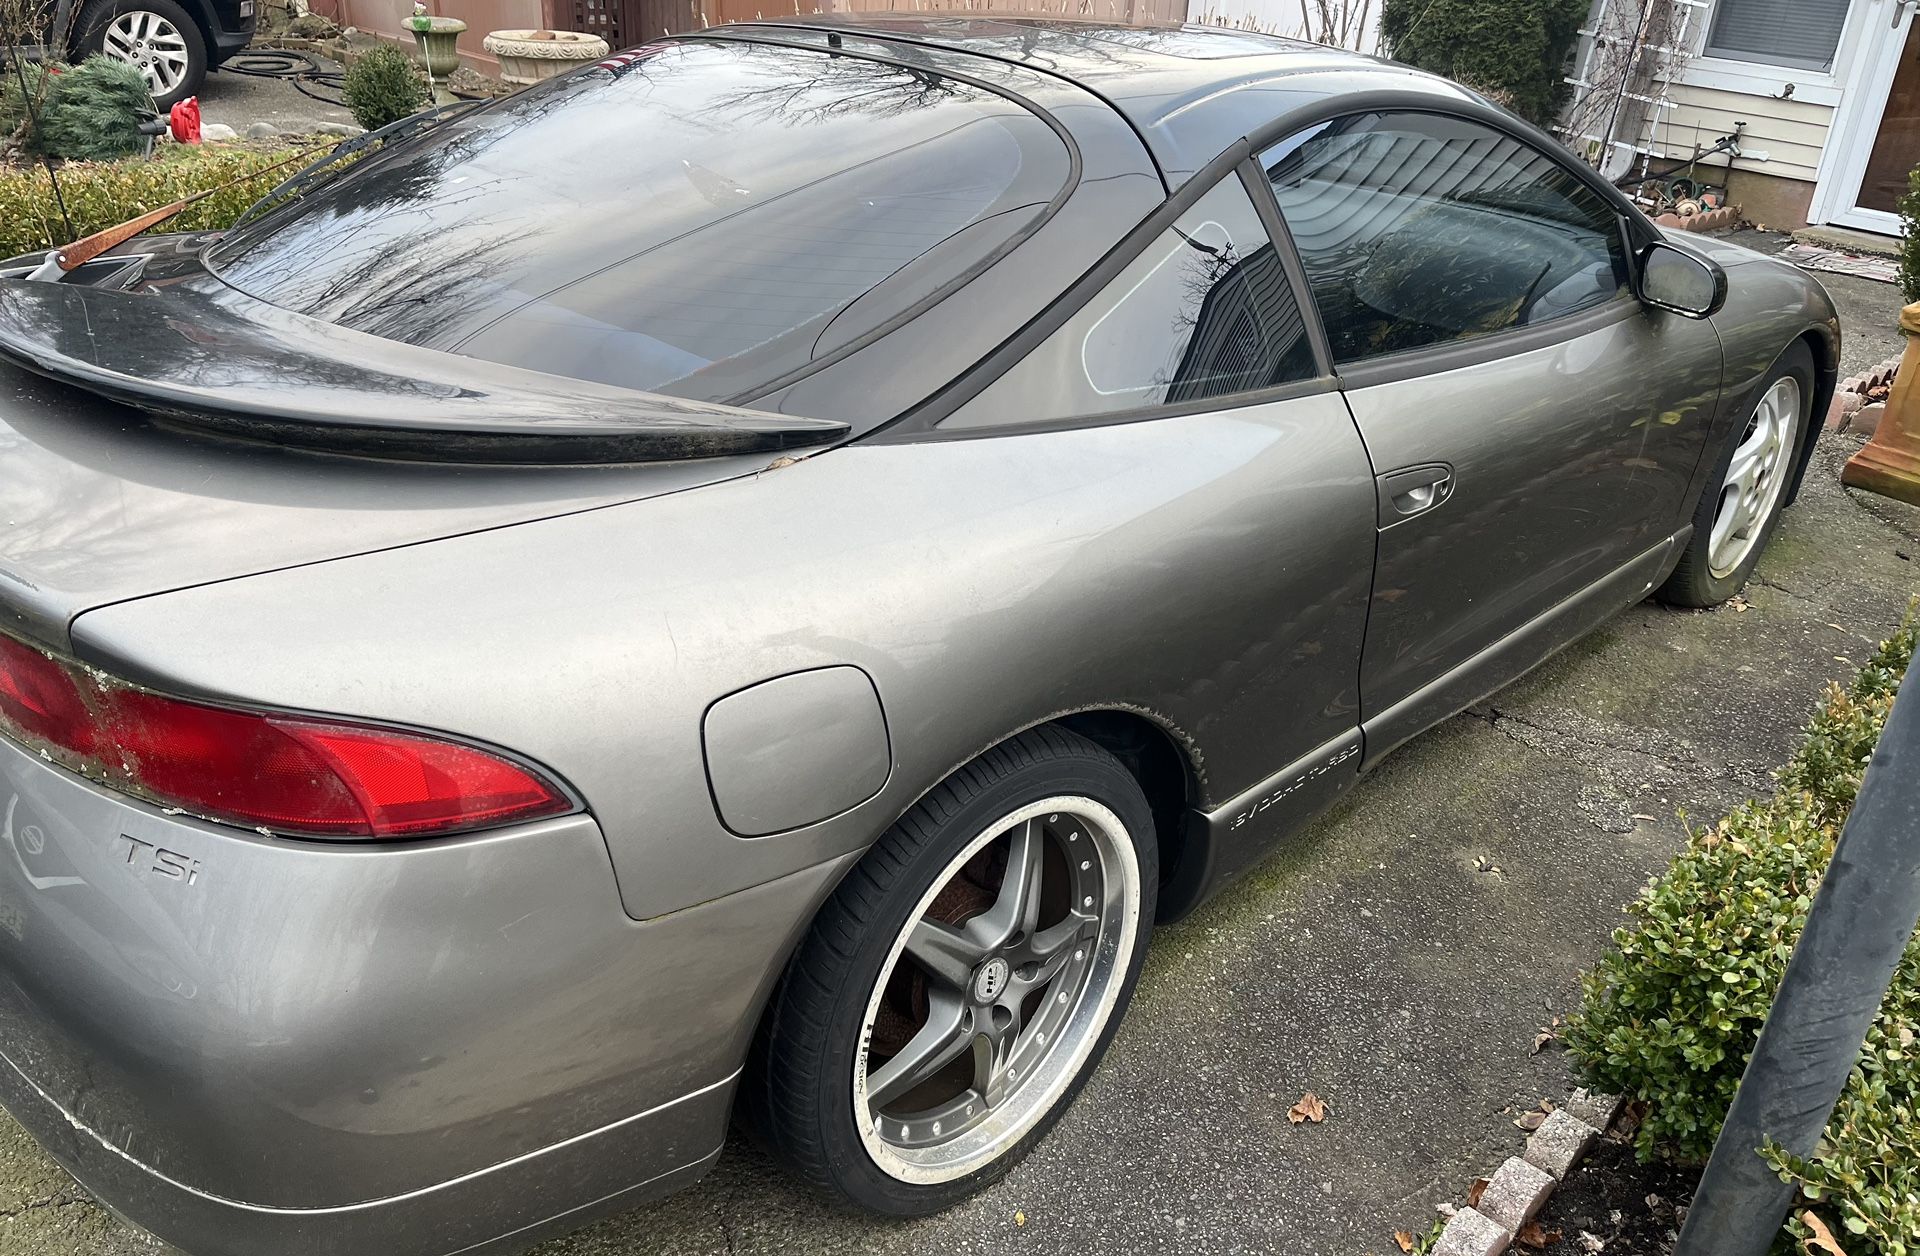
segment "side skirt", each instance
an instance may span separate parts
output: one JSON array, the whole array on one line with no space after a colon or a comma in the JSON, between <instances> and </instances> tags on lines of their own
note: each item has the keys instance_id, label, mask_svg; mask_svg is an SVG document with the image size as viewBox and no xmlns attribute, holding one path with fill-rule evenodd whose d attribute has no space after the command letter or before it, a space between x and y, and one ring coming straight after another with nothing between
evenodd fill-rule
<instances>
[{"instance_id":1,"label":"side skirt","mask_svg":"<svg viewBox=\"0 0 1920 1256\"><path fill-rule=\"evenodd\" d=\"M1516 680L1566 646L1650 593L1673 567L1691 536L1691 526L1659 543L1381 712L1362 722L1366 751L1362 769L1369 770L1385 755L1408 740Z\"/></svg>"},{"instance_id":2,"label":"side skirt","mask_svg":"<svg viewBox=\"0 0 1920 1256\"><path fill-rule=\"evenodd\" d=\"M1325 809L1359 779L1363 745L1361 729L1356 728L1320 746L1213 812L1188 811L1184 854L1170 881L1160 889L1158 922L1178 920L1273 851L1280 838L1297 829Z\"/></svg>"}]
</instances>

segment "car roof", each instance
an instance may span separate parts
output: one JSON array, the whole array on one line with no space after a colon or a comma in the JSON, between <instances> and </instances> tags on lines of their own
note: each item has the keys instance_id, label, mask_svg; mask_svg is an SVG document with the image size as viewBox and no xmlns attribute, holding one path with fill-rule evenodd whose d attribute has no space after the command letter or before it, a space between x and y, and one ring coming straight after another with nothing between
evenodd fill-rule
<instances>
[{"instance_id":1,"label":"car roof","mask_svg":"<svg viewBox=\"0 0 1920 1256\"><path fill-rule=\"evenodd\" d=\"M1341 95L1386 91L1484 103L1467 89L1421 70L1351 51L1263 32L1200 24L1149 26L1089 20L878 12L810 15L737 24L744 28L829 30L869 39L930 46L1016 64L1067 80L1099 96L1126 118L1148 147L1173 188L1235 142L1277 118ZM732 26L705 32L723 37Z\"/></svg>"}]
</instances>

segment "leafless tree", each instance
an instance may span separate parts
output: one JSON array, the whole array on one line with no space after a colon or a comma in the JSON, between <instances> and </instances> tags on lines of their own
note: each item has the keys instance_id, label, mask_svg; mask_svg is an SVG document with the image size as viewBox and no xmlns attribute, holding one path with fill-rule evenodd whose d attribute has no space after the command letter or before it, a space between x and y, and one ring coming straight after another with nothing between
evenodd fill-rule
<instances>
[{"instance_id":1,"label":"leafless tree","mask_svg":"<svg viewBox=\"0 0 1920 1256\"><path fill-rule=\"evenodd\" d=\"M1603 172L1616 176L1625 172L1636 158L1635 148L1650 147L1660 125L1665 92L1691 54L1686 6L1673 0L1607 0L1596 14L1588 51L1580 65L1580 80L1560 130L1569 144Z\"/></svg>"}]
</instances>

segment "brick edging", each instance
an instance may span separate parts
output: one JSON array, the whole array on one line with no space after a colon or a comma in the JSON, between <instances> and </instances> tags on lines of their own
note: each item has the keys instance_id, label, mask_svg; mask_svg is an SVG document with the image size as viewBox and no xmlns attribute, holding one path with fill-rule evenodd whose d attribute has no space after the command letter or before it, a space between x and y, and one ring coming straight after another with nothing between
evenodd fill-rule
<instances>
[{"instance_id":1,"label":"brick edging","mask_svg":"<svg viewBox=\"0 0 1920 1256\"><path fill-rule=\"evenodd\" d=\"M1879 421L1880 404L1869 406L1867 399L1868 394L1883 388L1890 388L1897 374L1901 359L1897 357L1888 359L1864 373L1844 380L1837 387L1825 421L1826 430L1850 432L1870 436Z\"/></svg>"},{"instance_id":2,"label":"brick edging","mask_svg":"<svg viewBox=\"0 0 1920 1256\"><path fill-rule=\"evenodd\" d=\"M1618 1115L1625 1101L1620 1096L1595 1093L1583 1088L1576 1091L1565 1106L1555 1109L1530 1136L1522 1155L1509 1158L1487 1182L1476 1204L1453 1212L1428 1256L1497 1256L1509 1248L1519 1231L1537 1216L1554 1191Z\"/></svg>"},{"instance_id":3,"label":"brick edging","mask_svg":"<svg viewBox=\"0 0 1920 1256\"><path fill-rule=\"evenodd\" d=\"M1719 230L1736 226L1741 220L1739 207L1722 206L1716 209L1706 210L1683 217L1669 211L1652 219L1657 226L1681 229L1692 232L1703 232Z\"/></svg>"}]
</instances>

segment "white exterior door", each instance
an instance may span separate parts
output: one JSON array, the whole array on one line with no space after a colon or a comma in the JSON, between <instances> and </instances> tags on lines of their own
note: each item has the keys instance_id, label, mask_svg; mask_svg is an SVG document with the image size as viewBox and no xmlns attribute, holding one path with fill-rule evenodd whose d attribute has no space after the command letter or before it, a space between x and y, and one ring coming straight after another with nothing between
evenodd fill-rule
<instances>
[{"instance_id":1,"label":"white exterior door","mask_svg":"<svg viewBox=\"0 0 1920 1256\"><path fill-rule=\"evenodd\" d=\"M1914 21L1916 0L1854 0L1865 8L1869 34L1861 41L1833 119L1810 214L1810 220L1894 235L1901 230L1891 202L1904 187L1904 172L1920 162L1920 28Z\"/></svg>"}]
</instances>

